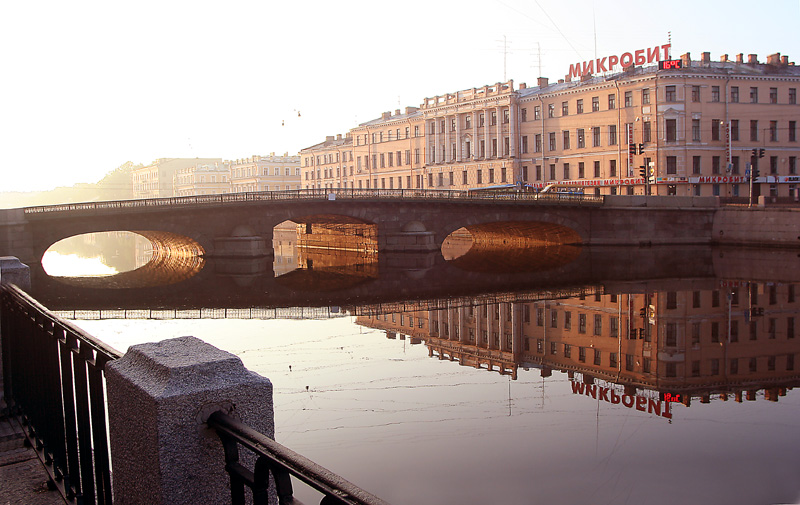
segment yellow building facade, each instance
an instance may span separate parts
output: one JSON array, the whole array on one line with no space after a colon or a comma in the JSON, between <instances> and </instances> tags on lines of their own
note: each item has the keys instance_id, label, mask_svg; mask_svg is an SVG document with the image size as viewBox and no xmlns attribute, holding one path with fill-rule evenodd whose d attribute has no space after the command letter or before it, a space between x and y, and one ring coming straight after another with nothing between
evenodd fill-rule
<instances>
[{"instance_id":1,"label":"yellow building facade","mask_svg":"<svg viewBox=\"0 0 800 505\"><path fill-rule=\"evenodd\" d=\"M797 133L797 90L800 85L800 69L776 52L760 63L756 55L723 56L716 62L706 52L696 61L687 53L680 58L680 67L661 71L658 65L628 67L622 72L597 76L586 74L552 83L541 77L534 88L512 81L426 98L419 106L383 113L381 117L354 127L346 134L300 151L303 188L464 189L514 184L541 189L552 183L579 188L590 194L640 194L712 196L743 200L750 198L750 168L759 170L751 188L754 199L764 196L775 201L794 202L800 194Z\"/></svg>"}]
</instances>

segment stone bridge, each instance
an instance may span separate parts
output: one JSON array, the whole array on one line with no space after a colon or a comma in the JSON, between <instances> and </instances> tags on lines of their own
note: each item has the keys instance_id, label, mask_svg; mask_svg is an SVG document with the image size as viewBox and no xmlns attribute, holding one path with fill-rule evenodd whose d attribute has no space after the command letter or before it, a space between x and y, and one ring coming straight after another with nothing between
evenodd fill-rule
<instances>
[{"instance_id":1,"label":"stone bridge","mask_svg":"<svg viewBox=\"0 0 800 505\"><path fill-rule=\"evenodd\" d=\"M666 197L594 196L549 194L476 194L458 191L378 190L301 190L282 192L249 193L57 205L0 211L0 255L13 255L28 263L38 262L49 247L62 239L91 232L130 231L144 236L154 244L154 249L169 249L215 257L252 257L272 254L273 227L288 220L307 225L307 231L313 233L315 223L359 223L376 226L378 251L438 251L450 233L464 227L481 243L501 246L510 239L534 245L571 244L589 245L708 244L712 242L715 213L719 208L716 198Z\"/></svg>"}]
</instances>

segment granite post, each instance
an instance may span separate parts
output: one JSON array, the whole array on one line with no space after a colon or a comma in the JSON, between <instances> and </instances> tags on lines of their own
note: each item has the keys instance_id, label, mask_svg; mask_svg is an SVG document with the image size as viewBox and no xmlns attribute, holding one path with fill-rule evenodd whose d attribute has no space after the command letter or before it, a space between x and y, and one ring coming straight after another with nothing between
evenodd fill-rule
<instances>
[{"instance_id":1,"label":"granite post","mask_svg":"<svg viewBox=\"0 0 800 505\"><path fill-rule=\"evenodd\" d=\"M239 358L193 337L182 337L154 343L131 346L123 357L107 364L106 369L111 453L112 457L114 500L119 505L144 504L196 505L230 503L230 479L225 470L224 454L218 435L204 424L211 413L221 410L241 420L263 434L274 438L272 385L268 379L246 369Z\"/></svg>"}]
</instances>

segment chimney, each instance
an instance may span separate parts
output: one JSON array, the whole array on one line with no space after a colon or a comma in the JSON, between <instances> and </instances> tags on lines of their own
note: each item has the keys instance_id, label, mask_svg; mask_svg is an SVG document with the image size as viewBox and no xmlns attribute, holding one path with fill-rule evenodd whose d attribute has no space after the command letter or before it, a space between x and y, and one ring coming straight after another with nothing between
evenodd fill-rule
<instances>
[{"instance_id":1,"label":"chimney","mask_svg":"<svg viewBox=\"0 0 800 505\"><path fill-rule=\"evenodd\" d=\"M680 58L684 67L690 67L691 61L691 57L689 52L688 52L683 55L682 54Z\"/></svg>"},{"instance_id":2,"label":"chimney","mask_svg":"<svg viewBox=\"0 0 800 505\"><path fill-rule=\"evenodd\" d=\"M523 83L520 83L518 89L520 90L525 89L527 88L527 84L525 82L521 82Z\"/></svg>"},{"instance_id":3,"label":"chimney","mask_svg":"<svg viewBox=\"0 0 800 505\"><path fill-rule=\"evenodd\" d=\"M342 140L342 136L341 134L337 134L336 136L336 140Z\"/></svg>"},{"instance_id":4,"label":"chimney","mask_svg":"<svg viewBox=\"0 0 800 505\"><path fill-rule=\"evenodd\" d=\"M743 63L743 55L744 54L740 53L736 55L736 63L740 63L739 64Z\"/></svg>"},{"instance_id":5,"label":"chimney","mask_svg":"<svg viewBox=\"0 0 800 505\"><path fill-rule=\"evenodd\" d=\"M748 57L748 64L752 64L751 65L760 63L758 61L758 59L757 54L749 54Z\"/></svg>"},{"instance_id":6,"label":"chimney","mask_svg":"<svg viewBox=\"0 0 800 505\"><path fill-rule=\"evenodd\" d=\"M789 62L788 60L788 56L784 55L785 56L781 56L781 65L786 66L787 66Z\"/></svg>"},{"instance_id":7,"label":"chimney","mask_svg":"<svg viewBox=\"0 0 800 505\"><path fill-rule=\"evenodd\" d=\"M540 87L547 87L548 85L548 80L550 80L546 77L540 77L538 78L537 79L537 86Z\"/></svg>"},{"instance_id":8,"label":"chimney","mask_svg":"<svg viewBox=\"0 0 800 505\"><path fill-rule=\"evenodd\" d=\"M326 136L326 142L330 142L334 140L336 138L333 136Z\"/></svg>"},{"instance_id":9,"label":"chimney","mask_svg":"<svg viewBox=\"0 0 800 505\"><path fill-rule=\"evenodd\" d=\"M591 80L593 76L592 75L587 73L580 76L580 82L585 82ZM626 67L626 71L629 68L633 68L632 64L630 67Z\"/></svg>"},{"instance_id":10,"label":"chimney","mask_svg":"<svg viewBox=\"0 0 800 505\"><path fill-rule=\"evenodd\" d=\"M419 110L417 107L409 106L408 105L405 109L406 116L407 115L413 113Z\"/></svg>"},{"instance_id":11,"label":"chimney","mask_svg":"<svg viewBox=\"0 0 800 505\"><path fill-rule=\"evenodd\" d=\"M701 62L704 64L709 64L710 62L710 52L703 52L701 56Z\"/></svg>"},{"instance_id":12,"label":"chimney","mask_svg":"<svg viewBox=\"0 0 800 505\"><path fill-rule=\"evenodd\" d=\"M563 84L565 81L565 79L559 79L558 82L558 84Z\"/></svg>"},{"instance_id":13,"label":"chimney","mask_svg":"<svg viewBox=\"0 0 800 505\"><path fill-rule=\"evenodd\" d=\"M720 59L721 62L728 62L728 54L725 54L721 56Z\"/></svg>"},{"instance_id":14,"label":"chimney","mask_svg":"<svg viewBox=\"0 0 800 505\"><path fill-rule=\"evenodd\" d=\"M395 116L399 116L401 113L400 109L396 109L395 112Z\"/></svg>"},{"instance_id":15,"label":"chimney","mask_svg":"<svg viewBox=\"0 0 800 505\"><path fill-rule=\"evenodd\" d=\"M391 111L387 111L389 112L383 112L382 115L382 119L385 120L389 119L391 116Z\"/></svg>"},{"instance_id":16,"label":"chimney","mask_svg":"<svg viewBox=\"0 0 800 505\"><path fill-rule=\"evenodd\" d=\"M769 65L773 65L775 66L780 65L780 53L776 53L767 56L767 64Z\"/></svg>"}]
</instances>

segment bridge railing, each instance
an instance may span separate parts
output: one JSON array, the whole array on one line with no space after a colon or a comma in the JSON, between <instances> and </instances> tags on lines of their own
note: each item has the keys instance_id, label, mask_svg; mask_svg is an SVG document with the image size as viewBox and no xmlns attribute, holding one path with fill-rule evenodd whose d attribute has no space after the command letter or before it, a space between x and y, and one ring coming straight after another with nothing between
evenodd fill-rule
<instances>
[{"instance_id":1,"label":"bridge railing","mask_svg":"<svg viewBox=\"0 0 800 505\"><path fill-rule=\"evenodd\" d=\"M560 193L493 192L462 190L396 189L373 189L337 188L335 189L311 189L233 193L141 199L64 204L28 207L23 210L28 215L47 214L57 212L71 212L125 209L144 209L158 207L221 205L249 202L269 201L326 200L355 200L400 199L439 201L479 201L561 204L578 205L603 205L603 196Z\"/></svg>"},{"instance_id":2,"label":"bridge railing","mask_svg":"<svg viewBox=\"0 0 800 505\"><path fill-rule=\"evenodd\" d=\"M291 475L324 494L321 505L389 505L383 501L346 480L276 442L221 411L217 411L210 416L207 422L210 428L215 429L223 444L225 456L225 467L230 476L232 499L232 505L242 505L246 503L245 486L251 489L254 505L266 505L268 498L269 477L272 476L280 504L300 504L294 497ZM246 448L257 456L254 471L250 470L240 464L239 447Z\"/></svg>"},{"instance_id":3,"label":"bridge railing","mask_svg":"<svg viewBox=\"0 0 800 505\"><path fill-rule=\"evenodd\" d=\"M53 480L66 498L83 503L111 504L112 498L104 371L107 363L121 356L119 352L51 313L23 291L14 285L1 285L0 299L4 389L5 398L9 409L20 416L27 425L27 431Z\"/></svg>"}]
</instances>

